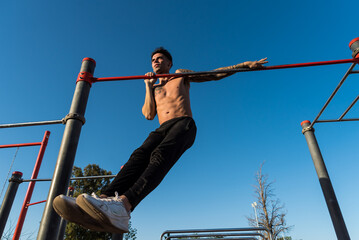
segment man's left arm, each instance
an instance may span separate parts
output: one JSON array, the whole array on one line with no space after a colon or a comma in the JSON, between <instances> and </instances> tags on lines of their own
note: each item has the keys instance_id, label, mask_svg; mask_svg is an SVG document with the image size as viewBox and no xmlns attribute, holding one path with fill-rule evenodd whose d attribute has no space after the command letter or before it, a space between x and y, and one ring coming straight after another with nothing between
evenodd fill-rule
<instances>
[{"instance_id":1,"label":"man's left arm","mask_svg":"<svg viewBox=\"0 0 359 240\"><path fill-rule=\"evenodd\" d=\"M191 82L202 82L219 80L232 75L236 72L231 72L233 73L211 73L200 75L193 75L187 76L188 80ZM268 63L267 58L264 58L258 61L248 61L234 65L226 67L219 68L212 71L229 70L234 70L242 68L248 68L253 69L262 68L264 63ZM185 72L194 72L194 71L182 69L180 69L176 71L176 73Z\"/></svg>"}]
</instances>

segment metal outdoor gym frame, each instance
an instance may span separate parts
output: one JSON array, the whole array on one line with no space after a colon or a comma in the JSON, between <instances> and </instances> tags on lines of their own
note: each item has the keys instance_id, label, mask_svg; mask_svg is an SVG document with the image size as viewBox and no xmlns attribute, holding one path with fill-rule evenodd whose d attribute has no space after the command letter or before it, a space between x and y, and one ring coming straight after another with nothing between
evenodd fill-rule
<instances>
[{"instance_id":1,"label":"metal outdoor gym frame","mask_svg":"<svg viewBox=\"0 0 359 240\"><path fill-rule=\"evenodd\" d=\"M229 240L258 240L258 236L262 240L271 240L270 233L269 229L256 227L257 228L233 228L211 229L203 229L181 230L168 230L164 232L161 236L160 240L188 240L196 238L197 239L201 239L205 240L211 239L218 240L222 239ZM269 237L268 239L260 232L266 232Z\"/></svg>"},{"instance_id":2,"label":"metal outdoor gym frame","mask_svg":"<svg viewBox=\"0 0 359 240\"><path fill-rule=\"evenodd\" d=\"M0 236L2 236L4 229L6 225L9 214L11 210L12 204L16 195L19 184L25 182L29 182L28 188L21 208L19 217L14 232L12 240L19 240L24 222L27 214L28 208L31 206L46 202L46 200L30 203L31 199L35 186L35 182L52 181L52 179L39 179L37 178L48 142L50 134L51 133L46 130L42 141L40 142L14 144L0 145L0 149L5 148L15 148L35 146L40 146L39 152L34 167L32 175L30 179L22 179L22 172L17 171L13 172L12 176L9 180L8 188L3 200L0 210ZM117 175L104 175L100 176L96 176L74 177L70 179L71 181L76 180L92 179L105 178L113 178ZM66 221L63 219L61 219L60 230L58 236L58 240L62 240L63 238L66 225ZM72 196L73 188L69 186L67 195ZM12 127L19 127L17 125Z\"/></svg>"},{"instance_id":3,"label":"metal outdoor gym frame","mask_svg":"<svg viewBox=\"0 0 359 240\"><path fill-rule=\"evenodd\" d=\"M66 192L70 179L82 126L85 122L85 111L92 83L122 80L149 79L150 77L144 75L138 76L117 77L97 78L93 77L96 64L95 60L88 58L83 58L82 65L76 82L76 86L69 113L65 118L61 120L38 122L0 125L0 128L54 124L65 124L65 128L51 185L49 191L37 238L39 240L51 240L57 238L59 230L60 218L52 208L53 199L57 196ZM265 67L258 69L252 69L242 68L234 70L213 71L205 72L166 74L162 74L156 75L156 78L165 77L180 77L194 75L204 75L222 73L228 73L270 70L292 68L316 66L338 64L351 63L351 66L343 78L318 115L312 123L305 121L302 123L303 133L306 137L313 160L328 207L338 239L345 240L350 239L338 204L318 146L315 139L313 126L315 123L326 122L358 121L359 118L353 119L344 119L344 117L353 106L359 98L359 95L343 114L338 119L332 120L318 120L323 111L332 99L349 74L359 73L353 70L355 65L359 63L359 38L355 38L350 42L349 46L353 53L353 58L341 60L315 62L272 66Z\"/></svg>"},{"instance_id":4,"label":"metal outdoor gym frame","mask_svg":"<svg viewBox=\"0 0 359 240\"><path fill-rule=\"evenodd\" d=\"M9 180L10 184L8 185L8 189L6 195L4 196L3 203L0 210L0 236L2 236L3 231L5 227L7 219L11 209L12 203L15 197L18 186L22 181L22 172L14 172L12 176ZM47 146L50 133L49 131L45 131L45 133L42 142L26 143L16 144L0 145L0 148L26 147L33 146L40 146L39 152L37 158L32 174L31 179L36 179L38 175L44 154ZM35 182L31 182L28 187L24 200L20 213L16 227L13 239L19 239L22 228L28 208L32 195L35 186ZM10 202L11 204L6 204Z\"/></svg>"}]
</instances>

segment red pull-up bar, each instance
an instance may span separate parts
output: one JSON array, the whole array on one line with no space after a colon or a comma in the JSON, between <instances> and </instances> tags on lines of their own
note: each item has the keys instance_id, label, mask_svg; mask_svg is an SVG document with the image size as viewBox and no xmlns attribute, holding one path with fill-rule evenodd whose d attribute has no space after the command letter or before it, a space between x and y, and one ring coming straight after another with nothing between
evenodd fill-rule
<instances>
[{"instance_id":1,"label":"red pull-up bar","mask_svg":"<svg viewBox=\"0 0 359 240\"><path fill-rule=\"evenodd\" d=\"M160 74L156 75L156 78L167 77L180 77L185 76L202 75L206 74L227 73L243 72L254 71L260 71L267 70L284 69L289 68L308 67L312 66L331 65L335 64L354 63L359 63L359 56L358 58L339 60L312 62L307 63L289 64L283 65L269 66L257 69L243 68L231 70L208 71L198 72L183 73L165 74ZM115 77L93 78L91 82L101 82L110 81L125 80L148 79L153 78L145 75L140 75L138 76L131 76Z\"/></svg>"},{"instance_id":2,"label":"red pull-up bar","mask_svg":"<svg viewBox=\"0 0 359 240\"><path fill-rule=\"evenodd\" d=\"M207 71L197 72L181 73L167 74L159 74L155 76L156 78L167 77L177 77L199 75L211 74L224 73L231 73L253 71L257 71L270 70L291 68L306 67L315 66L328 65L348 63L352 63L359 64L359 37L352 40L349 44L349 48L352 50L353 54L352 53L353 58L351 59L338 60L326 61L314 62L293 64L289 64L273 66L268 66L260 68L254 69L246 68L242 68L230 70ZM133 76L113 77L96 78L90 73L85 71L81 71L78 76L77 81L85 81L91 84L95 82L115 81L122 80L152 79L151 77L144 75ZM96 66L96 61L91 58L84 58L83 61L84 63L86 61L91 62Z\"/></svg>"}]
</instances>

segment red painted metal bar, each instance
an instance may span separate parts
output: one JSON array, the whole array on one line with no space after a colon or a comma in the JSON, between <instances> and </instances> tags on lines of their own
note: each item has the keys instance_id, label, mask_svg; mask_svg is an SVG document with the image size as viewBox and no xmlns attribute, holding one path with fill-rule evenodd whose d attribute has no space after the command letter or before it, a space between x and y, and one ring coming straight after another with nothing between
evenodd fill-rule
<instances>
[{"instance_id":1,"label":"red painted metal bar","mask_svg":"<svg viewBox=\"0 0 359 240\"><path fill-rule=\"evenodd\" d=\"M316 66L331 65L335 64L354 63L359 63L359 58L353 58L353 59L335 60L330 61L312 62L307 63L289 64L285 65L269 66L264 68L263 70L270 70L281 69L292 68L305 67ZM259 70L261 70L260 68Z\"/></svg>"},{"instance_id":2,"label":"red painted metal bar","mask_svg":"<svg viewBox=\"0 0 359 240\"><path fill-rule=\"evenodd\" d=\"M306 67L314 66L331 65L335 64L354 63L359 63L359 58L352 58L354 59L334 60L330 61L312 62L307 63L289 64L283 65L269 66L257 69L242 68L240 69L230 70L214 71L196 72L186 73L164 74L160 74L156 75L157 78L164 77L177 77L194 75L198 75L218 73L226 73L241 72L256 71L271 70L291 68ZM103 82L107 81L126 80L146 79L150 79L151 78L145 75L139 75L137 76L132 76L114 77L94 78L93 77L92 82Z\"/></svg>"},{"instance_id":3,"label":"red painted metal bar","mask_svg":"<svg viewBox=\"0 0 359 240\"><path fill-rule=\"evenodd\" d=\"M17 144L1 145L0 144L0 148L7 148L20 147L35 146L40 145L43 143L41 142L37 142L33 143L29 143Z\"/></svg>"},{"instance_id":4,"label":"red painted metal bar","mask_svg":"<svg viewBox=\"0 0 359 240\"><path fill-rule=\"evenodd\" d=\"M30 204L30 203L25 206L27 207L38 204L46 202L48 200L42 200L44 201L35 202Z\"/></svg>"},{"instance_id":5,"label":"red painted metal bar","mask_svg":"<svg viewBox=\"0 0 359 240\"><path fill-rule=\"evenodd\" d=\"M20 236L25 219L27 212L28 208L36 182L30 182L28 188L21 210L20 214L14 234L13 239L13 240L17 240L21 237ZM36 179L38 175L39 171L42 161L46 148L50 134L50 131L46 131L43 138L36 162L34 168L31 178L32 179Z\"/></svg>"}]
</instances>

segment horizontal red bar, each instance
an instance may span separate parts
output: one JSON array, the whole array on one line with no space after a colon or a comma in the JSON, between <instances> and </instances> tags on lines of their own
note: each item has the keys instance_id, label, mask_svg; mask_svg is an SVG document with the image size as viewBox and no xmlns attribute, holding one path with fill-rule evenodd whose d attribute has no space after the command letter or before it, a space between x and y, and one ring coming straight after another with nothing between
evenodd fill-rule
<instances>
[{"instance_id":1,"label":"horizontal red bar","mask_svg":"<svg viewBox=\"0 0 359 240\"><path fill-rule=\"evenodd\" d=\"M317 66L328 65L338 64L351 63L359 63L359 58L355 58L351 59L337 60L329 61L313 62L305 63L291 64L271 66L255 69L244 68L233 70L214 71L198 72L185 73L165 74L160 74L156 75L157 78L164 77L179 77L189 75L214 74L213 73L243 72L252 71L272 70L279 69L293 68L304 67ZM111 81L122 80L148 79L152 78L145 75L139 75L137 76L133 76L113 77L97 78L93 78L93 82Z\"/></svg>"},{"instance_id":2,"label":"horizontal red bar","mask_svg":"<svg viewBox=\"0 0 359 240\"><path fill-rule=\"evenodd\" d=\"M285 65L281 65L265 67L263 70L270 70L279 69L292 68L305 67L314 66L331 65L335 64L352 63L359 63L359 58L356 58L352 59L336 60L330 61L312 62L307 63L289 64Z\"/></svg>"},{"instance_id":3,"label":"horizontal red bar","mask_svg":"<svg viewBox=\"0 0 359 240\"><path fill-rule=\"evenodd\" d=\"M42 203L46 202L48 200L44 200L42 201L31 203L26 205L27 207L30 206Z\"/></svg>"},{"instance_id":4,"label":"horizontal red bar","mask_svg":"<svg viewBox=\"0 0 359 240\"><path fill-rule=\"evenodd\" d=\"M37 142L33 143L29 143L17 144L1 145L0 144L0 148L7 148L20 147L35 146L40 145L43 143L41 142Z\"/></svg>"}]
</instances>

